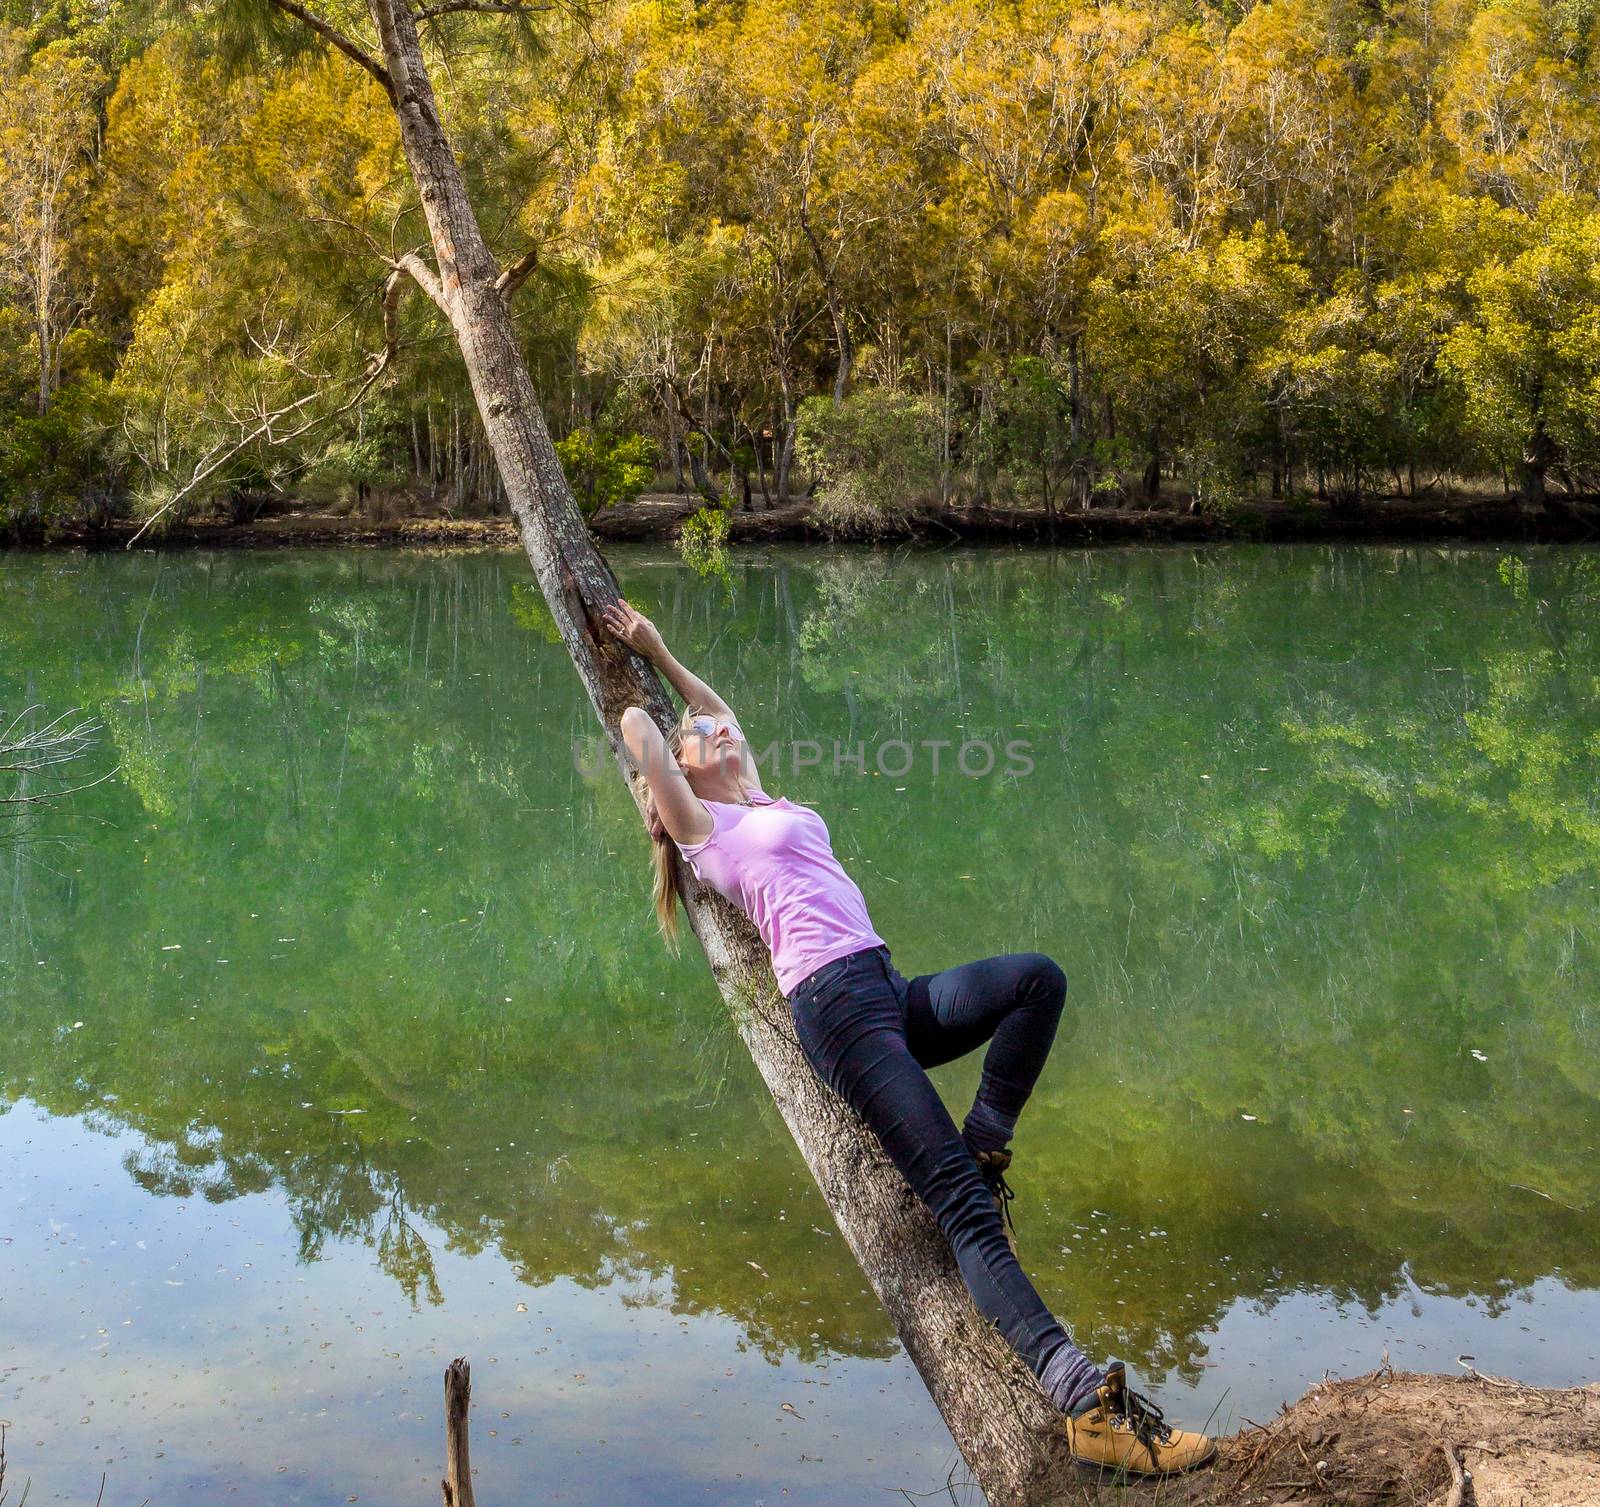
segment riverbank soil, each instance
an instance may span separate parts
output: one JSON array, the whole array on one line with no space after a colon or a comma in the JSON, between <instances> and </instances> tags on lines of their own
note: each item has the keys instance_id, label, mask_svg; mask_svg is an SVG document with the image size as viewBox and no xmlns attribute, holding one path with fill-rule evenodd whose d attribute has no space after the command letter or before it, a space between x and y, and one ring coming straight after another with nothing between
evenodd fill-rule
<instances>
[{"instance_id":1,"label":"riverbank soil","mask_svg":"<svg viewBox=\"0 0 1600 1507\"><path fill-rule=\"evenodd\" d=\"M1342 506L1258 501L1223 514L1117 507L1047 514L1040 508L971 507L925 508L881 536L883 540L1048 542L1068 545L1229 540L1276 542L1332 540L1405 541L1600 541L1600 505L1563 500L1536 514L1505 498L1461 497L1449 499L1382 499ZM245 547L340 545L514 546L518 539L510 518L401 517L383 522L303 506L240 523L192 521L140 539L143 547ZM684 519L702 505L700 498L669 494L649 494L601 512L591 522L591 531L601 541L674 542ZM731 542L824 541L831 536L810 517L811 504L804 497L779 508L730 511ZM117 548L133 538L137 525L119 522L101 530L72 530L53 543Z\"/></svg>"},{"instance_id":2,"label":"riverbank soil","mask_svg":"<svg viewBox=\"0 0 1600 1507\"><path fill-rule=\"evenodd\" d=\"M1185 1504L1190 1507L1266 1507L1310 1502L1366 1507L1448 1507L1454 1478L1443 1449L1453 1446L1465 1476L1461 1507L1600 1507L1600 1385L1564 1390L1538 1388L1473 1373L1455 1376L1409 1374L1385 1370L1356 1378L1323 1383L1267 1425L1250 1426L1223 1442L1216 1466L1177 1480L1119 1488L1090 1484L1081 1499L1085 1504Z\"/></svg>"},{"instance_id":3,"label":"riverbank soil","mask_svg":"<svg viewBox=\"0 0 1600 1507\"><path fill-rule=\"evenodd\" d=\"M1446 500L1386 498L1345 505L1253 501L1226 513L1190 512L1176 506L1149 508L1110 507L1048 513L1038 507L960 506L922 508L881 537L888 539L1019 541L1070 544L1252 540L1282 542L1316 540L1600 540L1600 505L1562 499L1542 512L1530 513L1511 498L1462 496ZM637 541L674 538L683 518L701 505L699 499L650 494L601 514L590 525L601 539ZM810 516L811 504L803 498L780 508L730 511L729 539L735 543L830 538Z\"/></svg>"}]
</instances>

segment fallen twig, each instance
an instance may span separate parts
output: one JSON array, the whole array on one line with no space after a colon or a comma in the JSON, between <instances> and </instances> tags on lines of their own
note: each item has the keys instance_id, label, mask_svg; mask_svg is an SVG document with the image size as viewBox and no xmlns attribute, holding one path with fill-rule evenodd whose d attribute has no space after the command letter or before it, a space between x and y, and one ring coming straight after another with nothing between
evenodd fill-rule
<instances>
[{"instance_id":1,"label":"fallen twig","mask_svg":"<svg viewBox=\"0 0 1600 1507\"><path fill-rule=\"evenodd\" d=\"M1513 1390L1522 1390L1521 1385L1513 1380L1488 1376L1478 1372L1473 1364L1476 1357L1468 1353L1456 1356L1457 1364L1463 1367L1469 1378L1489 1386Z\"/></svg>"},{"instance_id":2,"label":"fallen twig","mask_svg":"<svg viewBox=\"0 0 1600 1507\"><path fill-rule=\"evenodd\" d=\"M1452 1485L1444 1507L1462 1507L1466 1481L1466 1475L1453 1447L1441 1442L1438 1447L1445 1457L1452 1475Z\"/></svg>"}]
</instances>

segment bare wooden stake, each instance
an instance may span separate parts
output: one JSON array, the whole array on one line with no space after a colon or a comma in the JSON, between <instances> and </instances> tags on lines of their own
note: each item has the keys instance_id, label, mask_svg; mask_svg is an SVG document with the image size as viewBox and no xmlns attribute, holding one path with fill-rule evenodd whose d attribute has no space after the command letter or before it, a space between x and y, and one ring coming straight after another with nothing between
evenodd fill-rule
<instances>
[{"instance_id":1,"label":"bare wooden stake","mask_svg":"<svg viewBox=\"0 0 1600 1507\"><path fill-rule=\"evenodd\" d=\"M470 1468L468 1417L470 1404L470 1367L465 1357L452 1360L445 1372L446 1433L446 1474L442 1482L444 1507L475 1507Z\"/></svg>"}]
</instances>

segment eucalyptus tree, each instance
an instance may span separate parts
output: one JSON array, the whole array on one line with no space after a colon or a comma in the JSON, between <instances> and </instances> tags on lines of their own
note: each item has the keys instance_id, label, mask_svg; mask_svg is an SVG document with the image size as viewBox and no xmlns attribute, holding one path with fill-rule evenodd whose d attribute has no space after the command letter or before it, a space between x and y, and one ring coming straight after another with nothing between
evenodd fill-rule
<instances>
[{"instance_id":1,"label":"eucalyptus tree","mask_svg":"<svg viewBox=\"0 0 1600 1507\"><path fill-rule=\"evenodd\" d=\"M37 352L36 411L44 415L61 380L62 344L85 307L81 297L74 298L68 275L67 247L87 189L90 147L96 130L96 105L105 77L97 64L65 41L53 44L28 57L19 34L0 26L0 278L29 310Z\"/></svg>"}]
</instances>

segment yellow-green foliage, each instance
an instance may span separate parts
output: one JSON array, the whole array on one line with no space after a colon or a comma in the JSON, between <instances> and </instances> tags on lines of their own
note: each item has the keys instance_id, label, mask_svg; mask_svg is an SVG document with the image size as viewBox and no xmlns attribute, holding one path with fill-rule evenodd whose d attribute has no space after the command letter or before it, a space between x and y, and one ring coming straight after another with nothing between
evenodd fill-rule
<instances>
[{"instance_id":1,"label":"yellow-green foliage","mask_svg":"<svg viewBox=\"0 0 1600 1507\"><path fill-rule=\"evenodd\" d=\"M556 435L643 432L675 472L695 453L701 490L796 492L828 469L794 454L803 403L855 394L935 421L940 494L1102 495L1155 461L1218 507L1275 479L1288 496L1423 486L1440 474L1502 476L1536 498L1547 484L1592 489L1600 472L1600 105L1594 4L1499 0L1360 6L1352 0L1274 0L1241 9L1167 0L1064 6L1052 0L921 0L903 7L773 0L696 7L618 0L572 21L550 12L538 49L506 46L500 17L453 16L436 75L448 124L494 248L505 261L536 248L539 264L514 307ZM460 361L432 306L409 290L378 416L342 410L382 337L379 292L394 257L427 244L387 98L345 58L313 45L223 62L215 20L148 32L117 11L112 19L51 22L0 37L0 136L8 171L0 234L0 511L82 466L156 507L255 415L303 401L306 436L251 444L186 496L195 503L299 482L357 433L366 473L452 507L496 503ZM64 386L109 379L123 468L27 426ZM830 484L867 521L915 502L929 482L924 466ZM39 227L48 220L60 245L41 304Z\"/></svg>"}]
</instances>

